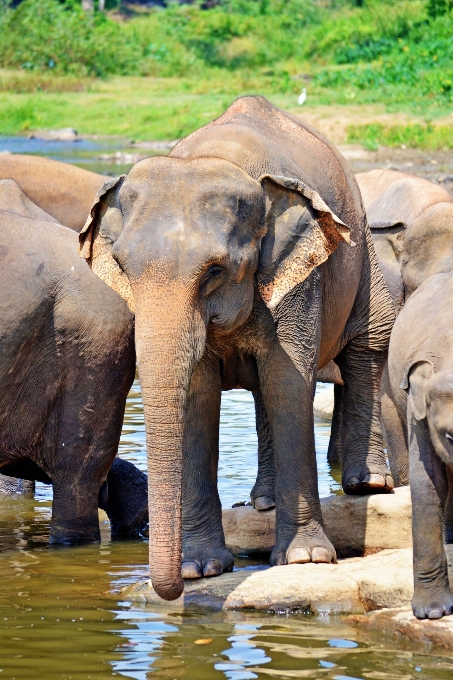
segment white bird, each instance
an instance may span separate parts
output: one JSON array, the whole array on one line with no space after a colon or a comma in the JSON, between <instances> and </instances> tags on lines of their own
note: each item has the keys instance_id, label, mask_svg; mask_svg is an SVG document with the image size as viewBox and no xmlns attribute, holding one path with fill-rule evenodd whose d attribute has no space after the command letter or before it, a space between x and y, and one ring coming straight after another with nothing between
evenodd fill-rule
<instances>
[{"instance_id":1,"label":"white bird","mask_svg":"<svg viewBox=\"0 0 453 680\"><path fill-rule=\"evenodd\" d=\"M303 105L306 99L306 88L303 88L301 94L299 95L298 102L299 105Z\"/></svg>"}]
</instances>

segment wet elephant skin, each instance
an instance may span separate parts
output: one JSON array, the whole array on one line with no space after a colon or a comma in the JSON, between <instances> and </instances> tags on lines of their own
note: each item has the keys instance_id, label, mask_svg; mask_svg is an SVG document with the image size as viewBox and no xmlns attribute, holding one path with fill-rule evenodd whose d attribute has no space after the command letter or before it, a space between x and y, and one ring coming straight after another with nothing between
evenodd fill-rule
<instances>
[{"instance_id":1,"label":"wet elephant skin","mask_svg":"<svg viewBox=\"0 0 453 680\"><path fill-rule=\"evenodd\" d=\"M73 544L99 540L98 497L117 452L127 394L134 376L135 358L133 339L133 318L122 299L101 281L77 255L77 236L31 202L13 180L0 180L0 273L2 289L0 323L0 470L15 476L52 483L54 494L50 538L53 543ZM113 508L116 502L128 513L128 501L114 496L119 485L113 478L118 473L115 468L112 479L112 495L104 488L105 503Z\"/></svg>"},{"instance_id":2,"label":"wet elephant skin","mask_svg":"<svg viewBox=\"0 0 453 680\"><path fill-rule=\"evenodd\" d=\"M217 120L181 141L168 157L147 159L135 165L127 175L103 184L80 237L81 254L99 276L124 297L135 314L135 337L146 424L150 497L150 570L154 588L165 600L181 595L184 577L211 576L232 568L233 559L225 548L216 478L221 387L228 381L260 393L274 444L276 479L277 537L270 563L333 561L336 553L323 531L317 486L312 407L316 371L335 357L345 382L342 425L343 485L348 492L390 491L394 484L385 463L380 426L379 385L394 317L391 299L377 264L359 192L353 176L338 152L310 126L274 108L262 97L240 98Z\"/></svg>"}]
</instances>

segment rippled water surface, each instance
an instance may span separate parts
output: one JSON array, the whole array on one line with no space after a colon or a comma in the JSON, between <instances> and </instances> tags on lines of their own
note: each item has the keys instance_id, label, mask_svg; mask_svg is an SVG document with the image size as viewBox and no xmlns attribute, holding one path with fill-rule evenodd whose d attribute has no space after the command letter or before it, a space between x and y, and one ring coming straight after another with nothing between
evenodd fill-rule
<instances>
[{"instance_id":1,"label":"rippled water surface","mask_svg":"<svg viewBox=\"0 0 453 680\"><path fill-rule=\"evenodd\" d=\"M166 607L154 609L124 601L120 588L147 577L147 543L141 540L110 543L108 522L101 516L102 544L75 548L48 548L52 488L38 484L34 499L14 498L0 501L0 678L44 680L124 677L138 680L155 679L248 680L255 678L305 678L339 680L408 680L414 678L429 680L453 678L453 655L370 637L350 628L339 619L232 612L222 613L193 609L177 613ZM253 401L250 393L239 390L222 394L219 479L220 497L224 507L247 500L256 475L256 442ZM80 164L100 172L118 174L128 168L102 164L96 157L100 153L118 150L113 142L66 144L0 139L0 148L22 153L39 153ZM142 469L146 469L144 427L139 385L135 383L129 397L119 453ZM320 494L324 496L339 491L338 474L332 474L326 460L330 423L319 420L315 422ZM251 562L236 560L237 568L244 568ZM331 387L317 386L321 394Z\"/></svg>"}]
</instances>

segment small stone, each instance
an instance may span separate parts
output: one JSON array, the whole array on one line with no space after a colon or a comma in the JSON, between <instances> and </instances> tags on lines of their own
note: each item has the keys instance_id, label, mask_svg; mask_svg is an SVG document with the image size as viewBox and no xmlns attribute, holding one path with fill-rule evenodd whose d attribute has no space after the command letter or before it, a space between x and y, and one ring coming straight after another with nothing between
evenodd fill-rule
<instances>
[{"instance_id":1,"label":"small stone","mask_svg":"<svg viewBox=\"0 0 453 680\"><path fill-rule=\"evenodd\" d=\"M80 137L75 129L69 127L65 128L47 131L37 132L31 133L28 138L31 139L36 139L44 141L60 141L69 142L80 141Z\"/></svg>"}]
</instances>

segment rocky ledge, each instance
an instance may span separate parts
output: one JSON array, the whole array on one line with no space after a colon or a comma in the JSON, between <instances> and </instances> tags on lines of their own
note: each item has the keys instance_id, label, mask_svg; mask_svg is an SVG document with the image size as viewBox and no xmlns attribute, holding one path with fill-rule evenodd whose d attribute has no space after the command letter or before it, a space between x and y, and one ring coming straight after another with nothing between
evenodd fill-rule
<instances>
[{"instance_id":1,"label":"rocky ledge","mask_svg":"<svg viewBox=\"0 0 453 680\"><path fill-rule=\"evenodd\" d=\"M411 525L411 503L409 486L396 489L392 494L361 496L331 496L320 500L326 534L334 545L340 557L364 556L384 549L407 548L412 546ZM275 510L259 512L250 506L243 506L223 511L223 524L227 546L235 554L251 555L271 551L275 542Z\"/></svg>"},{"instance_id":2,"label":"rocky ledge","mask_svg":"<svg viewBox=\"0 0 453 680\"><path fill-rule=\"evenodd\" d=\"M358 627L364 630L393 635L399 639L403 638L422 643L429 643L448 648L453 647L453 615L436 620L419 620L414 617L411 608L409 606L393 609L387 609L371 612L365 615L349 615L346 620L350 625ZM450 583L452 574L450 570Z\"/></svg>"},{"instance_id":3,"label":"rocky ledge","mask_svg":"<svg viewBox=\"0 0 453 680\"><path fill-rule=\"evenodd\" d=\"M186 581L184 594L173 603L163 603L154 591L148 581L139 583L125 590L125 598L157 605L162 604L178 609L190 605L196 605L228 610L243 609L279 612L296 612L300 611L320 614L331 613L336 614L361 613L386 607L400 607L409 604L412 596L412 549L397 550L385 550L377 554L362 558L349 558L334 564L299 564L263 569L241 569L215 578Z\"/></svg>"},{"instance_id":4,"label":"rocky ledge","mask_svg":"<svg viewBox=\"0 0 453 680\"><path fill-rule=\"evenodd\" d=\"M148 581L138 583L123 590L123 598L173 609L180 609L190 605L229 610L243 609L282 613L301 612L320 614L347 614L347 623L365 629L449 647L453 646L453 615L438 621L417 621L409 608L413 590L411 535L411 509L409 488L402 488L389 495L361 497L333 496L322 500L322 509L326 531L340 555L355 554L364 556L340 559L337 564L298 564L271 568L260 566L243 568L214 578L186 581L184 594L176 602L164 603L156 594ZM247 506L224 511L223 520L227 545L237 554L250 554L269 551L273 545L275 530L275 511L259 512ZM450 583L453 583L453 545L446 547L450 574Z\"/></svg>"},{"instance_id":5,"label":"rocky ledge","mask_svg":"<svg viewBox=\"0 0 453 680\"><path fill-rule=\"evenodd\" d=\"M363 613L384 607L399 607L409 604L412 594L411 508L409 488L401 488L391 494L362 497L334 496L322 500L322 509L326 532L336 548L339 556L346 556L336 564L318 564L292 565L264 570L262 566L242 569L215 578L186 581L184 596L167 606L181 607L191 604L227 609L250 609L272 611L300 611L343 613ZM275 511L259 512L249 506L223 511L223 521L227 546L236 554L249 554L269 552L275 541ZM135 585L125 592L125 597L155 604L163 604L147 581Z\"/></svg>"}]
</instances>

